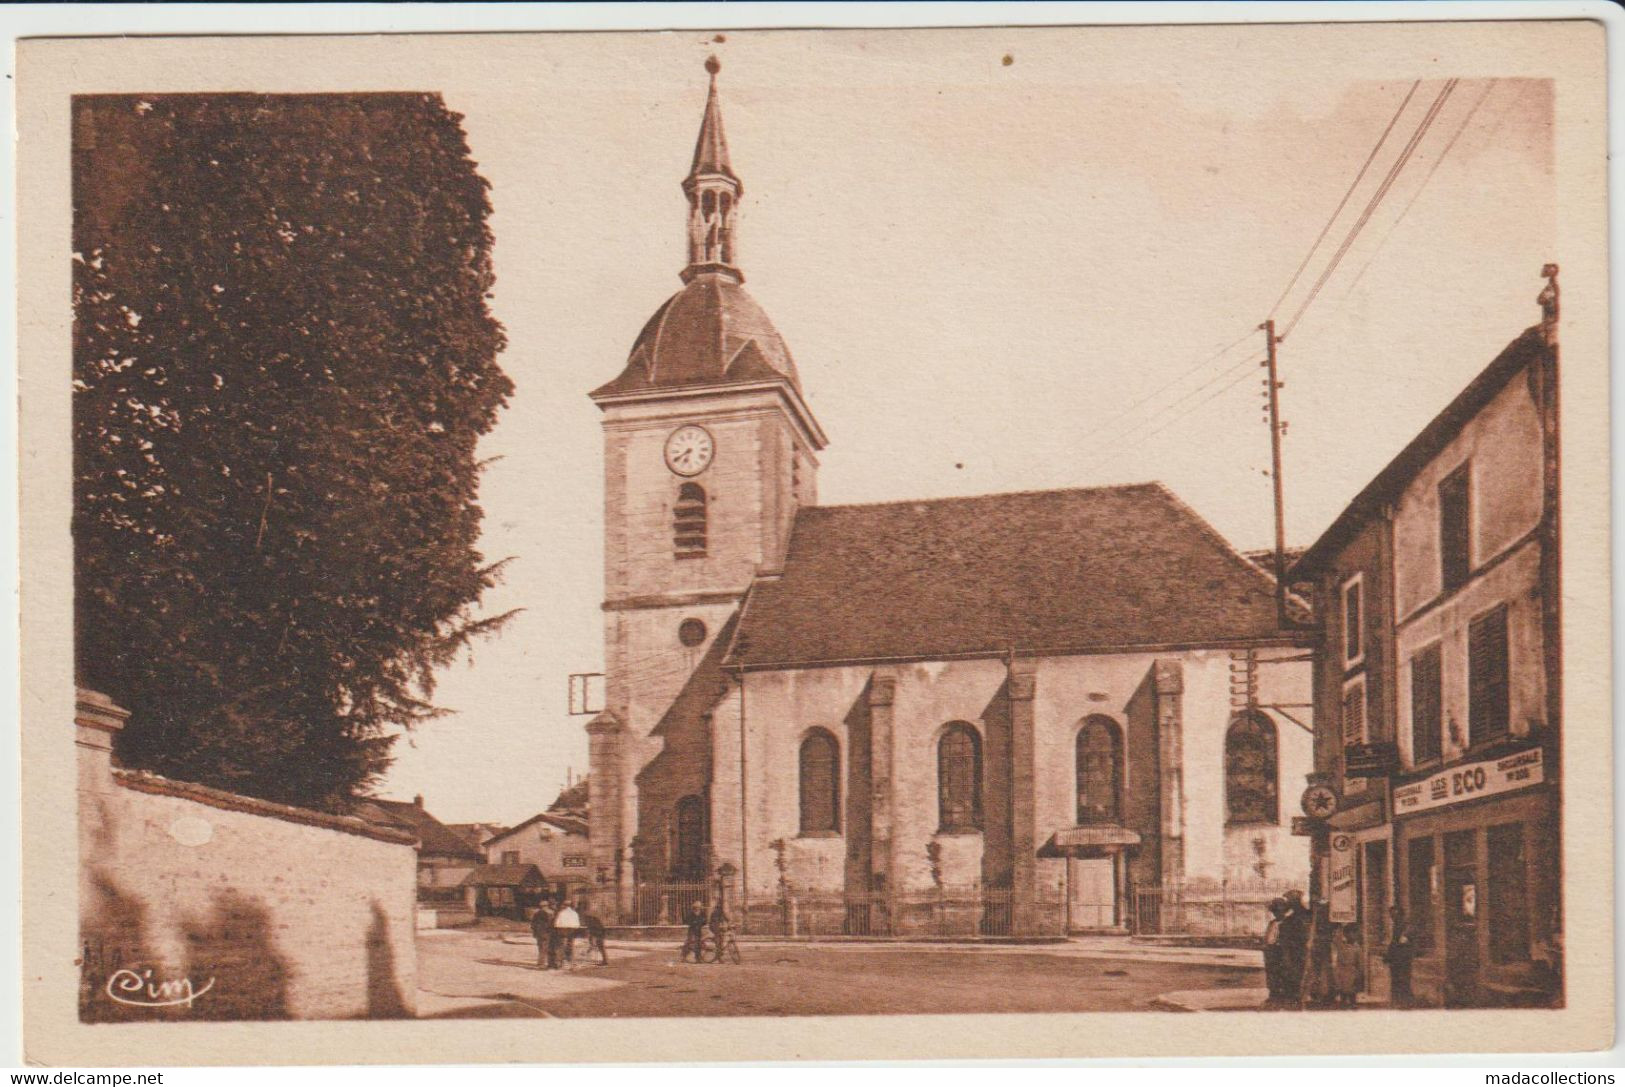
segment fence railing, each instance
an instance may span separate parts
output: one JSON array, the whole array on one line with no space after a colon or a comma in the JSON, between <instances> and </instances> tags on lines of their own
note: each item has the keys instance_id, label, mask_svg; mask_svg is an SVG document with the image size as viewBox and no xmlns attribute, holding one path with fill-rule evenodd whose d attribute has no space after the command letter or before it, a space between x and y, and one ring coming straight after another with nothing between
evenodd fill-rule
<instances>
[{"instance_id":1,"label":"fence railing","mask_svg":"<svg viewBox=\"0 0 1625 1087\"><path fill-rule=\"evenodd\" d=\"M1268 921L1267 907L1270 901L1296 886L1301 890L1301 885L1288 880L1252 879L1248 880L1195 880L1175 885L1141 885L1133 888L1131 906L1131 928L1135 934L1241 936L1260 936Z\"/></svg>"},{"instance_id":2,"label":"fence railing","mask_svg":"<svg viewBox=\"0 0 1625 1087\"><path fill-rule=\"evenodd\" d=\"M1060 888L1043 888L1029 905L1030 917L1018 917L1022 904L1011 889L970 886L903 892L849 892L782 889L775 895L755 895L746 903L734 888L729 891L728 908L737 925L747 934L813 938L856 937L921 937L964 938L1038 934L1061 935L1066 908ZM595 890L587 894L592 912L612 923L639 925L682 925L695 904L708 910L714 904L718 886L714 883L635 884L627 902L617 905L613 891Z\"/></svg>"}]
</instances>

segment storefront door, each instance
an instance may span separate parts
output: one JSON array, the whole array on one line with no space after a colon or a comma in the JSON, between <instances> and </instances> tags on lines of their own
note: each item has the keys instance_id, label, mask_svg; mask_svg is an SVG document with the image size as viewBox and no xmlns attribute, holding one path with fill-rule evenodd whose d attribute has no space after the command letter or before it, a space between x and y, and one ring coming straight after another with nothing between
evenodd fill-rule
<instances>
[{"instance_id":1,"label":"storefront door","mask_svg":"<svg viewBox=\"0 0 1625 1087\"><path fill-rule=\"evenodd\" d=\"M1365 990L1378 1000L1388 1000L1389 984L1387 967L1382 958L1389 936L1389 867L1387 838L1362 841L1360 864L1361 883L1360 932L1363 943Z\"/></svg>"},{"instance_id":2,"label":"storefront door","mask_svg":"<svg viewBox=\"0 0 1625 1087\"><path fill-rule=\"evenodd\" d=\"M1446 949L1446 972L1444 997L1446 1006L1471 1006L1477 1003L1477 984L1479 969L1479 885L1474 830L1463 830L1445 835L1444 901Z\"/></svg>"}]
</instances>

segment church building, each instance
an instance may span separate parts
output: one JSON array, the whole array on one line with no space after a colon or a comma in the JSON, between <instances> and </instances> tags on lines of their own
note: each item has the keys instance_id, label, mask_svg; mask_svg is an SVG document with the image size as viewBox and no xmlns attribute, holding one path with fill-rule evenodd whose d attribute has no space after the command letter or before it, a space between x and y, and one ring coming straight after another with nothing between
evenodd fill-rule
<instances>
[{"instance_id":1,"label":"church building","mask_svg":"<svg viewBox=\"0 0 1625 1087\"><path fill-rule=\"evenodd\" d=\"M843 506L817 504L817 470L828 439L807 403L790 349L745 287L737 239L743 184L729 162L712 59L710 87L686 193L688 255L682 286L643 326L619 375L592 392L605 432L605 708L590 724L590 851L602 912L628 922L670 922L692 896L721 894L748 930L886 935L963 925L965 933L1031 935L1157 927L1158 910L1210 896L1257 931L1268 896L1307 879L1308 848L1288 830L1297 794L1312 766L1310 664L1278 620L1275 582L1162 484L1153 483Z\"/></svg>"}]
</instances>

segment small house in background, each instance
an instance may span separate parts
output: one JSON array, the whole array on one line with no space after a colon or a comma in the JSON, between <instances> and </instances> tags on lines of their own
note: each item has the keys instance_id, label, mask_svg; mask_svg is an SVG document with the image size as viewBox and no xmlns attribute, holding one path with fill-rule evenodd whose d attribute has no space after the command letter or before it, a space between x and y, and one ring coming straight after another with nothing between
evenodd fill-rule
<instances>
[{"instance_id":1,"label":"small house in background","mask_svg":"<svg viewBox=\"0 0 1625 1087\"><path fill-rule=\"evenodd\" d=\"M467 909L477 916L499 916L524 921L541 900L548 888L541 873L534 864L495 864L479 866L467 873L461 887Z\"/></svg>"},{"instance_id":2,"label":"small house in background","mask_svg":"<svg viewBox=\"0 0 1625 1087\"><path fill-rule=\"evenodd\" d=\"M418 794L411 803L377 798L367 798L358 803L353 814L376 826L408 831L418 838L418 898L421 903L454 904L463 898L462 885L465 879L483 860L482 852L425 810L423 797Z\"/></svg>"},{"instance_id":3,"label":"small house in background","mask_svg":"<svg viewBox=\"0 0 1625 1087\"><path fill-rule=\"evenodd\" d=\"M483 845L486 840L508 830L508 825L489 822L476 822L472 823L462 823L446 824L447 828L462 838L470 845L483 854Z\"/></svg>"},{"instance_id":4,"label":"small house in background","mask_svg":"<svg viewBox=\"0 0 1625 1087\"><path fill-rule=\"evenodd\" d=\"M510 868L521 865L535 866L550 890L571 895L591 887L590 850L586 819L583 815L564 811L549 810L538 814L510 829L487 840L485 844L485 859L488 867Z\"/></svg>"}]
</instances>

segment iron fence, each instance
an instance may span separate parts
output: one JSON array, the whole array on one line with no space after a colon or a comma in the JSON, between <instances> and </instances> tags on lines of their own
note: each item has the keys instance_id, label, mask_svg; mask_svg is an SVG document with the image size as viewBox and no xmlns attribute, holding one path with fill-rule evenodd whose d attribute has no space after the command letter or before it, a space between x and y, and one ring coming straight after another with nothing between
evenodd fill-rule
<instances>
[{"instance_id":1,"label":"iron fence","mask_svg":"<svg viewBox=\"0 0 1625 1087\"><path fill-rule=\"evenodd\" d=\"M785 889L774 899L765 902L752 900L746 921L746 930L752 934L815 938L844 937L898 937L909 936L955 938L1011 935L1015 928L1016 902L1012 890L974 887L946 887L924 892L859 893L823 892Z\"/></svg>"},{"instance_id":2,"label":"iron fence","mask_svg":"<svg viewBox=\"0 0 1625 1087\"><path fill-rule=\"evenodd\" d=\"M1195 880L1173 885L1139 885L1132 892L1131 926L1135 934L1166 935L1261 936L1268 922L1267 905L1295 885L1291 881L1268 879L1242 879L1238 880Z\"/></svg>"}]
</instances>

